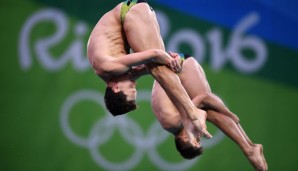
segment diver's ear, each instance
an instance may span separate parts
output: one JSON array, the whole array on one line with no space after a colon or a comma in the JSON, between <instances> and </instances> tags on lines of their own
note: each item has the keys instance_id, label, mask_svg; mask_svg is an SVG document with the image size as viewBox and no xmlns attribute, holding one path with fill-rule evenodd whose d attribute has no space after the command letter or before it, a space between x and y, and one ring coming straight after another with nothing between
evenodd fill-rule
<instances>
[{"instance_id":1,"label":"diver's ear","mask_svg":"<svg viewBox=\"0 0 298 171\"><path fill-rule=\"evenodd\" d=\"M120 92L120 89L118 85L116 84L112 86L112 90L116 93Z\"/></svg>"}]
</instances>

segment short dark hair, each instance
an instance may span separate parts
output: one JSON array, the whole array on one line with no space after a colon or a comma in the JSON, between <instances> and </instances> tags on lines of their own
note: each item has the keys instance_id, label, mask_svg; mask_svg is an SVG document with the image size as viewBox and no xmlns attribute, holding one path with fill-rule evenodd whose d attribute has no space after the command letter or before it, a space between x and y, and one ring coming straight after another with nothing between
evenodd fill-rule
<instances>
[{"instance_id":1,"label":"short dark hair","mask_svg":"<svg viewBox=\"0 0 298 171\"><path fill-rule=\"evenodd\" d=\"M107 110L114 116L121 115L136 109L137 106L135 100L129 101L128 102L127 97L122 91L115 93L112 89L111 87L106 87L105 95L104 96L104 100Z\"/></svg>"},{"instance_id":2,"label":"short dark hair","mask_svg":"<svg viewBox=\"0 0 298 171\"><path fill-rule=\"evenodd\" d=\"M203 153L203 149L202 145L201 147L196 147L192 145L189 141L187 142L183 141L179 136L175 136L175 142L176 148L179 152L182 157L186 159L192 159L202 154Z\"/></svg>"}]
</instances>

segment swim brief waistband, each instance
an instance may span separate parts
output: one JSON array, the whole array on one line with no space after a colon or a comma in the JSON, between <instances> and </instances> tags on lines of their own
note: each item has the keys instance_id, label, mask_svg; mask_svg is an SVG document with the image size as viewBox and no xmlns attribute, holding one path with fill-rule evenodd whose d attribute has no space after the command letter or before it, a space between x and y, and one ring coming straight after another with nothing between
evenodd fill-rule
<instances>
[{"instance_id":1,"label":"swim brief waistband","mask_svg":"<svg viewBox=\"0 0 298 171\"><path fill-rule=\"evenodd\" d=\"M121 15L120 13L121 17L121 22L123 25L125 18L126 14L127 14L131 7L138 3L147 3L147 1L145 0L127 0L123 2L121 9Z\"/></svg>"},{"instance_id":2,"label":"swim brief waistband","mask_svg":"<svg viewBox=\"0 0 298 171\"><path fill-rule=\"evenodd\" d=\"M191 57L193 57L187 54L182 53L178 53L180 57L181 61L180 62L181 68L183 68L183 64L186 59ZM178 72L177 74L179 74Z\"/></svg>"},{"instance_id":3,"label":"swim brief waistband","mask_svg":"<svg viewBox=\"0 0 298 171\"><path fill-rule=\"evenodd\" d=\"M179 53L179 55L181 59L181 60L185 60L190 57L192 57L190 55L183 53Z\"/></svg>"}]
</instances>

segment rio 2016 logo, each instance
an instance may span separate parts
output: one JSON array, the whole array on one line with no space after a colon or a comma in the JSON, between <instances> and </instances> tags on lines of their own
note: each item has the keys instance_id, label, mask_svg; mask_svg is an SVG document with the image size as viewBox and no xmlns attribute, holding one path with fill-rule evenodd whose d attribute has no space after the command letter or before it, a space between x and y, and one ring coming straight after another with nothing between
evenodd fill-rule
<instances>
[{"instance_id":1,"label":"rio 2016 logo","mask_svg":"<svg viewBox=\"0 0 298 171\"><path fill-rule=\"evenodd\" d=\"M173 34L169 35L169 31L171 28L171 24L168 16L161 11L156 11L161 27L161 35L169 40L165 43L168 51L178 52L180 44L187 43L194 51L193 56L201 63L204 61L206 49L205 41L209 43L210 49L210 54L211 58L210 63L212 69L217 71L222 69L229 60L236 70L242 73L249 74L259 71L265 64L267 60L267 49L265 44L261 39L256 36L252 36L244 35L245 31L254 25L260 20L258 14L254 13L249 14L237 25L235 27L229 39L227 47L223 47L223 32L218 28L212 29L203 36L196 30L192 28L183 28L174 32ZM29 70L32 66L32 52L30 52L30 36L34 27L44 22L49 22L55 25L57 30L53 35L43 38L39 38L33 45L33 51L36 55L41 66L48 71L59 71L71 61L75 70L78 71L85 71L90 68L88 61L85 55L85 49L86 45L82 39L87 33L88 28L86 23L81 21L76 24L74 29L75 39L61 56L53 56L50 51L50 49L56 46L66 37L66 33L69 32L69 21L67 17L62 11L55 9L43 9L36 12L26 20L21 32L19 42L19 60L20 66L24 71ZM248 58L242 54L243 49L248 49L252 51L255 57ZM206 40L202 39L207 36Z\"/></svg>"}]
</instances>

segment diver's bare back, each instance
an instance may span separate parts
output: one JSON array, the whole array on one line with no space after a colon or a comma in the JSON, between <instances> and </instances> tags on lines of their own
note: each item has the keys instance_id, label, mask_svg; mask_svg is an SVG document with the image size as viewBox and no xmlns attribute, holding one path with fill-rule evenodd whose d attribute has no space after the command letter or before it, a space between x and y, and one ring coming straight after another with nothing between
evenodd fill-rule
<instances>
[{"instance_id":1,"label":"diver's bare back","mask_svg":"<svg viewBox=\"0 0 298 171\"><path fill-rule=\"evenodd\" d=\"M125 47L126 44L123 37L122 28L120 18L120 14L121 2L113 9L102 16L92 31L88 41L87 49L87 53L89 61L92 65L95 72L99 76L104 80L109 80L111 76L107 73L105 73L104 65L101 65L106 61L112 58L118 58L128 53Z\"/></svg>"}]
</instances>

